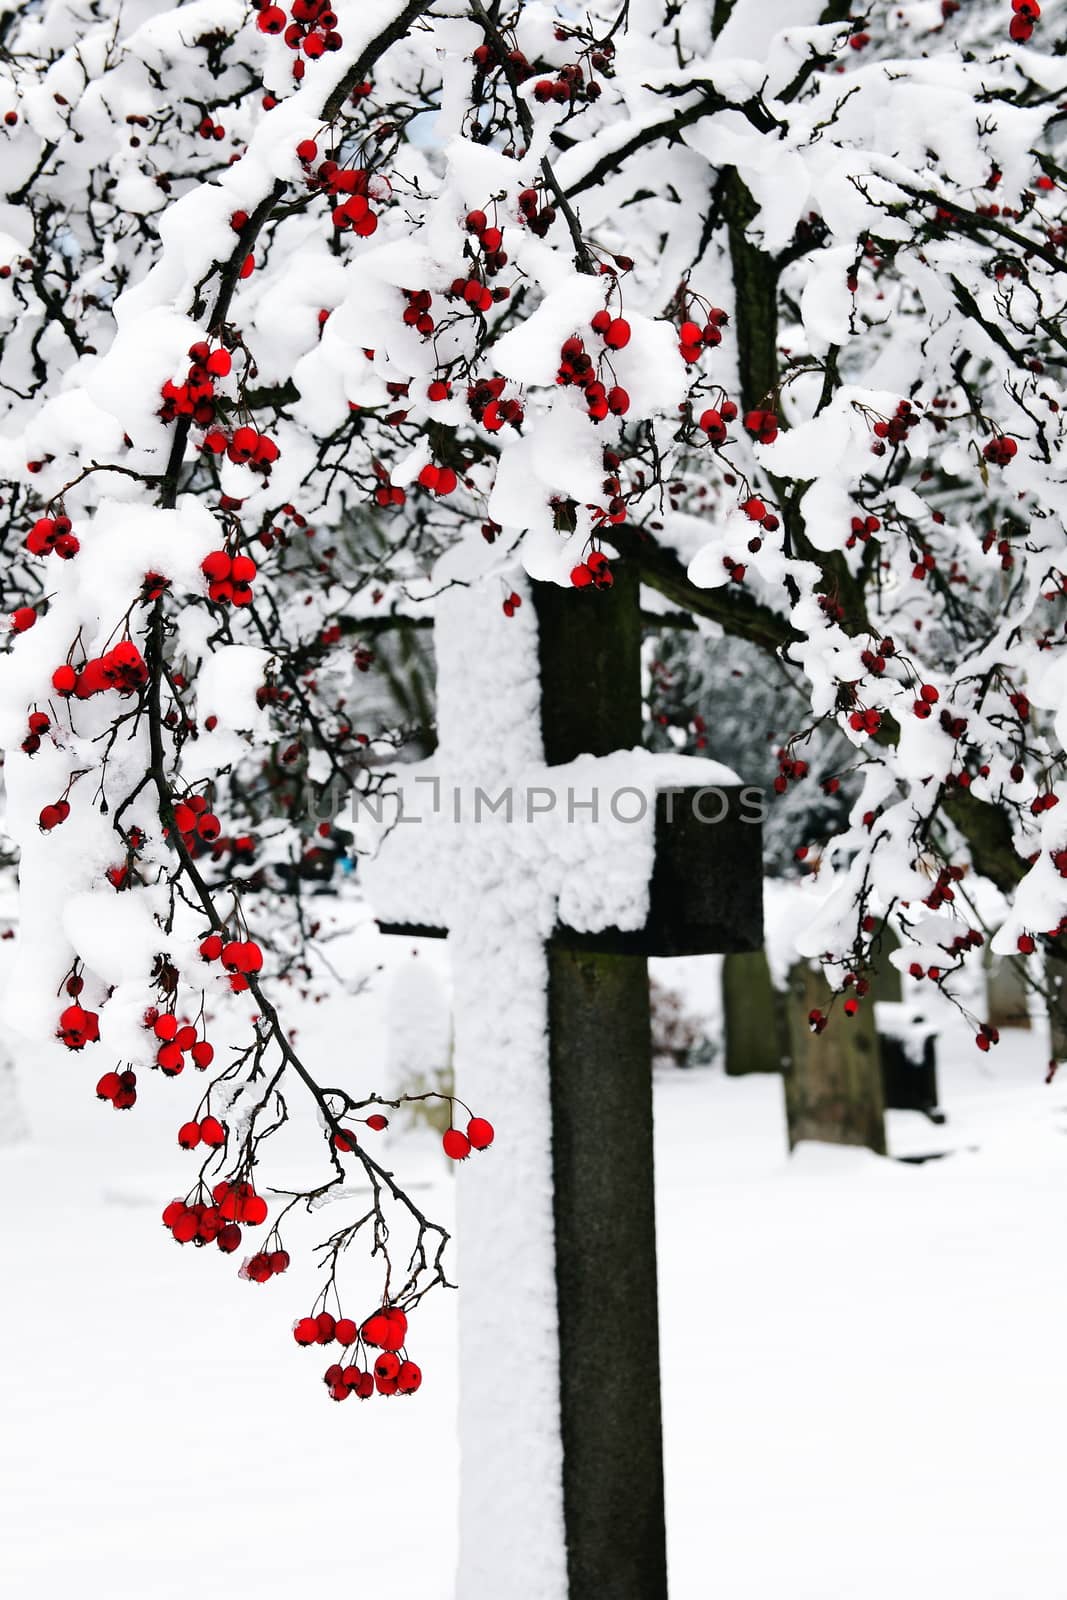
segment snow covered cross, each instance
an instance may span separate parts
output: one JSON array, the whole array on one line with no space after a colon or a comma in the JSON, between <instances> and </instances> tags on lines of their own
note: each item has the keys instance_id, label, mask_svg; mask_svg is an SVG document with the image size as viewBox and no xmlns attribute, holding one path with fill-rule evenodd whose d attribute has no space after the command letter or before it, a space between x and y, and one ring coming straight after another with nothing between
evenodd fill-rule
<instances>
[{"instance_id":1,"label":"snow covered cross","mask_svg":"<svg viewBox=\"0 0 1067 1600\"><path fill-rule=\"evenodd\" d=\"M759 797L717 763L642 751L639 585L622 566L612 592L592 593L536 583L511 617L502 615L500 575L446 589L435 614L439 748L431 761L404 771L403 812L365 871L372 906L388 932L449 935L454 973L457 1091L497 1126L494 1150L459 1178L461 1525L458 1600L513 1596L528 1600L662 1600L666 1591L653 1170L648 956L756 949L762 945Z\"/></svg>"}]
</instances>

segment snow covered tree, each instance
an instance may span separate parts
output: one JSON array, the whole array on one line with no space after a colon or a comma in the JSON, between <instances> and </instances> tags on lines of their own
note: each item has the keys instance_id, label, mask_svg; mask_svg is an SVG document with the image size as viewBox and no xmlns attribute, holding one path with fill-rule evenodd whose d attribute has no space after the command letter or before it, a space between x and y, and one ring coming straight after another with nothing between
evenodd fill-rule
<instances>
[{"instance_id":1,"label":"snow covered tree","mask_svg":"<svg viewBox=\"0 0 1067 1600\"><path fill-rule=\"evenodd\" d=\"M1057 985L1067 941L1067 833L1062 716L1067 577L1063 427L1067 242L1062 3L878 0L854 17L840 0L613 0L587 5L295 0L287 7L227 0L38 0L0 7L0 121L7 197L0 211L0 463L9 647L0 667L8 831L21 852L22 926L8 1015L24 1032L102 1062L98 1094L121 1110L134 1105L139 1074L202 1068L207 1086L179 1138L209 1154L199 1183L165 1214L175 1238L239 1249L242 1228L263 1225L270 1138L307 1101L324 1137L322 1181L288 1200L244 1271L262 1279L287 1265L278 1229L288 1207L345 1194L350 1168L370 1180L373 1206L330 1239L327 1277L361 1229L382 1258L381 1301L366 1330L386 1393L419 1381L397 1358L406 1313L445 1273L445 1239L363 1144L382 1112L318 1081L289 1037L284 998L314 940L303 892L351 853L347 798L387 788L390 763L429 721L419 675L375 664L432 605L440 556L453 583L493 566L505 615L522 604L525 575L585 588L595 607L620 557L676 607L774 661L804 693L781 701L775 791L843 792L851 804L807 811L823 834L793 844L833 887L805 940L848 1007L863 999L872 952L888 919L914 976L948 988L964 951L983 940L967 874L987 875L1012 901L993 948L1046 956L1058 1051L1067 1047ZM482 1118L447 1134L457 1157L493 1137ZM326 1342L336 1321L324 1303L296 1337ZM407 1266L393 1267L385 1244L389 1224L409 1234ZM996 1031L975 1017L976 1044L988 1050ZM226 1058L204 1034L209 1012Z\"/></svg>"}]
</instances>

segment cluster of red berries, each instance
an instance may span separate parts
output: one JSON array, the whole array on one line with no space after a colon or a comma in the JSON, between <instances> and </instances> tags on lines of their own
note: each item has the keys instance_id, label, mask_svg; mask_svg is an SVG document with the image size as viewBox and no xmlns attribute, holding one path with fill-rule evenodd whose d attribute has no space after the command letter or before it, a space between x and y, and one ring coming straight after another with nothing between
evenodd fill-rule
<instances>
[{"instance_id":1,"label":"cluster of red berries","mask_svg":"<svg viewBox=\"0 0 1067 1600\"><path fill-rule=\"evenodd\" d=\"M981 1023L979 1027L975 1040L976 1047L983 1052L988 1052L991 1047L999 1043L999 1031L994 1025L987 1023Z\"/></svg>"},{"instance_id":2,"label":"cluster of red berries","mask_svg":"<svg viewBox=\"0 0 1067 1600\"><path fill-rule=\"evenodd\" d=\"M888 443L895 445L906 441L909 431L921 421L921 417L915 410L910 401L900 400L893 418L887 419L880 418L874 422L872 430L875 436L872 452L879 455L884 454Z\"/></svg>"},{"instance_id":3,"label":"cluster of red berries","mask_svg":"<svg viewBox=\"0 0 1067 1600\"><path fill-rule=\"evenodd\" d=\"M534 86L533 98L540 103L554 102L564 104L579 100L596 101L602 92L599 84L593 78L586 82L584 70L579 63L562 65L556 79L539 79Z\"/></svg>"},{"instance_id":4,"label":"cluster of red berries","mask_svg":"<svg viewBox=\"0 0 1067 1600\"><path fill-rule=\"evenodd\" d=\"M190 416L199 426L208 426L216 415L215 380L227 377L232 370L232 359L228 351L221 347L212 348L206 341L198 341L191 346L188 352L190 364L185 381L177 384L168 379L162 386L163 405L158 413L164 421L170 422L177 416Z\"/></svg>"},{"instance_id":5,"label":"cluster of red berries","mask_svg":"<svg viewBox=\"0 0 1067 1600\"><path fill-rule=\"evenodd\" d=\"M210 810L206 797L199 795L190 795L184 800L176 801L173 810L174 824L188 853L195 853L200 844L209 844L215 841L221 832L221 822Z\"/></svg>"},{"instance_id":6,"label":"cluster of red berries","mask_svg":"<svg viewBox=\"0 0 1067 1600\"><path fill-rule=\"evenodd\" d=\"M445 1154L455 1161L466 1159L471 1154L472 1150L479 1151L486 1149L493 1143L494 1129L486 1119L478 1117L470 1117L465 1133L454 1127L450 1127L443 1136L442 1144Z\"/></svg>"},{"instance_id":7,"label":"cluster of red berries","mask_svg":"<svg viewBox=\"0 0 1067 1600\"><path fill-rule=\"evenodd\" d=\"M1029 41L1033 33L1035 25L1041 14L1041 9L1038 0L1012 0L1012 17L1009 26L1009 36L1014 42L1025 43Z\"/></svg>"},{"instance_id":8,"label":"cluster of red berries","mask_svg":"<svg viewBox=\"0 0 1067 1600\"><path fill-rule=\"evenodd\" d=\"M927 550L919 554L912 569L911 577L917 581L924 581L930 572L936 569L936 560L931 551Z\"/></svg>"},{"instance_id":9,"label":"cluster of red berries","mask_svg":"<svg viewBox=\"0 0 1067 1600\"><path fill-rule=\"evenodd\" d=\"M264 1283L274 1276L284 1273L290 1265L290 1257L288 1252L282 1249L271 1251L261 1251L251 1256L243 1265L239 1276L253 1282Z\"/></svg>"},{"instance_id":10,"label":"cluster of red berries","mask_svg":"<svg viewBox=\"0 0 1067 1600\"><path fill-rule=\"evenodd\" d=\"M31 712L28 717L28 732L21 745L22 752L32 755L40 748L42 738L51 729L51 721L48 715L42 712Z\"/></svg>"},{"instance_id":11,"label":"cluster of red berries","mask_svg":"<svg viewBox=\"0 0 1067 1600\"><path fill-rule=\"evenodd\" d=\"M467 401L472 417L491 433L499 432L504 426L509 424L519 430L525 415L521 402L514 398L502 399L507 380L501 377L479 379L467 390ZM436 385L430 385L431 391Z\"/></svg>"},{"instance_id":12,"label":"cluster of red berries","mask_svg":"<svg viewBox=\"0 0 1067 1600\"><path fill-rule=\"evenodd\" d=\"M689 319L681 323L679 330L679 350L687 365L693 365L698 361L705 348L718 346L723 338L721 330L729 321L728 314L719 308L709 307L703 326Z\"/></svg>"},{"instance_id":13,"label":"cluster of red berries","mask_svg":"<svg viewBox=\"0 0 1067 1600\"><path fill-rule=\"evenodd\" d=\"M415 1363L402 1357L408 1326L406 1314L398 1307L385 1307L366 1320L361 1328L350 1318L335 1318L326 1311L300 1319L294 1326L294 1338L300 1346L326 1345L336 1341L347 1350L358 1343L380 1352L369 1372L356 1365L333 1364L326 1370L325 1381L332 1399L340 1402L353 1392L361 1399L369 1398L375 1392L385 1396L414 1393L421 1386L422 1372Z\"/></svg>"},{"instance_id":14,"label":"cluster of red berries","mask_svg":"<svg viewBox=\"0 0 1067 1600\"><path fill-rule=\"evenodd\" d=\"M503 65L506 69L509 77L521 83L533 75L533 69L524 53L516 47L500 54L495 41L491 40L482 43L473 50L472 57L473 62L481 71Z\"/></svg>"},{"instance_id":15,"label":"cluster of red berries","mask_svg":"<svg viewBox=\"0 0 1067 1600\"><path fill-rule=\"evenodd\" d=\"M485 211L477 208L467 214L465 224L467 231L477 239L483 253L483 263L488 276L496 275L508 262L508 255L503 249L503 235L499 226L490 223Z\"/></svg>"},{"instance_id":16,"label":"cluster of red berries","mask_svg":"<svg viewBox=\"0 0 1067 1600\"><path fill-rule=\"evenodd\" d=\"M402 320L405 325L415 327L417 331L425 337L429 337L435 330L436 325L431 312L433 300L431 292L427 290L413 290L403 289L403 293L408 302L402 314Z\"/></svg>"},{"instance_id":17,"label":"cluster of red berries","mask_svg":"<svg viewBox=\"0 0 1067 1600\"><path fill-rule=\"evenodd\" d=\"M1037 816L1053 808L1059 804L1059 798L1053 791L1047 791L1035 797L1030 806L1031 814Z\"/></svg>"},{"instance_id":18,"label":"cluster of red berries","mask_svg":"<svg viewBox=\"0 0 1067 1600\"><path fill-rule=\"evenodd\" d=\"M530 188L520 192L518 198L520 218L536 236L544 238L556 219L557 212L554 206L541 204L541 198L536 189Z\"/></svg>"},{"instance_id":19,"label":"cluster of red berries","mask_svg":"<svg viewBox=\"0 0 1067 1600\"><path fill-rule=\"evenodd\" d=\"M55 802L44 805L39 814L39 826L42 832L49 832L67 820L70 814L70 804L66 798L62 798Z\"/></svg>"},{"instance_id":20,"label":"cluster of red berries","mask_svg":"<svg viewBox=\"0 0 1067 1600\"><path fill-rule=\"evenodd\" d=\"M283 9L269 0L252 0L258 13L257 29L270 36L283 35L285 44L292 50L310 59L318 59L325 53L339 50L344 42L337 29L338 19L328 0L292 0L288 19ZM299 59L293 65L293 76L299 81L304 75L304 61Z\"/></svg>"},{"instance_id":21,"label":"cluster of red berries","mask_svg":"<svg viewBox=\"0 0 1067 1600\"><path fill-rule=\"evenodd\" d=\"M151 1030L158 1043L156 1063L167 1076L177 1076L184 1070L186 1053L190 1056L196 1067L204 1071L214 1059L214 1049L206 1039L200 1040L195 1025L180 1022L172 1012L159 1012L154 1006L146 1011L143 1021L144 1028Z\"/></svg>"},{"instance_id":22,"label":"cluster of red berries","mask_svg":"<svg viewBox=\"0 0 1067 1600\"><path fill-rule=\"evenodd\" d=\"M163 1209L162 1220L178 1244L192 1243L199 1247L214 1242L222 1253L231 1253L239 1247L242 1237L241 1229L234 1220L226 1220L219 1205L209 1205L200 1201L189 1204L181 1199L174 1199Z\"/></svg>"},{"instance_id":23,"label":"cluster of red berries","mask_svg":"<svg viewBox=\"0 0 1067 1600\"><path fill-rule=\"evenodd\" d=\"M591 511L595 523L602 523L618 524L624 521L627 513L626 501L622 496L620 479L618 475L621 459L615 452L605 448L603 454L603 464L607 474L602 483L603 493L609 497L607 507L588 505L587 509Z\"/></svg>"},{"instance_id":24,"label":"cluster of red berries","mask_svg":"<svg viewBox=\"0 0 1067 1600\"><path fill-rule=\"evenodd\" d=\"M857 516L851 518L850 532L846 540L846 548L851 549L855 547L857 542L867 543L873 534L881 530L881 523L878 517L872 515L864 518Z\"/></svg>"},{"instance_id":25,"label":"cluster of red berries","mask_svg":"<svg viewBox=\"0 0 1067 1600\"><path fill-rule=\"evenodd\" d=\"M993 465L1003 468L1007 467L1017 454L1018 447L1016 441L1007 435L999 435L988 441L983 447L982 453L985 460Z\"/></svg>"},{"instance_id":26,"label":"cluster of red berries","mask_svg":"<svg viewBox=\"0 0 1067 1600\"><path fill-rule=\"evenodd\" d=\"M262 970L263 958L261 947L254 941L229 940L224 942L220 935L213 933L204 938L199 946L201 957L210 963L219 959L228 973L231 990L236 993L248 989L248 978Z\"/></svg>"},{"instance_id":27,"label":"cluster of red berries","mask_svg":"<svg viewBox=\"0 0 1067 1600\"><path fill-rule=\"evenodd\" d=\"M131 1109L137 1100L136 1075L132 1068L122 1072L110 1071L101 1077L96 1087L96 1095L101 1100L111 1103L115 1110Z\"/></svg>"},{"instance_id":28,"label":"cluster of red berries","mask_svg":"<svg viewBox=\"0 0 1067 1600\"><path fill-rule=\"evenodd\" d=\"M777 438L779 430L779 420L777 414L771 409L754 409L745 414L743 421L746 430L759 444L771 444Z\"/></svg>"},{"instance_id":29,"label":"cluster of red berries","mask_svg":"<svg viewBox=\"0 0 1067 1600\"><path fill-rule=\"evenodd\" d=\"M503 300L510 292L504 289L496 290L491 289L476 276L470 276L466 278L458 277L453 280L445 298L462 301L474 311L484 316L498 299Z\"/></svg>"},{"instance_id":30,"label":"cluster of red berries","mask_svg":"<svg viewBox=\"0 0 1067 1600\"><path fill-rule=\"evenodd\" d=\"M595 549L580 563L571 569L570 582L574 588L584 588L592 586L598 589L607 589L613 586L613 576L606 556L602 550Z\"/></svg>"},{"instance_id":31,"label":"cluster of red berries","mask_svg":"<svg viewBox=\"0 0 1067 1600\"><path fill-rule=\"evenodd\" d=\"M808 774L809 766L805 760L791 758L785 749L779 749L778 754L778 773L773 783L774 791L778 794L784 794L787 790L790 783L802 780Z\"/></svg>"},{"instance_id":32,"label":"cluster of red berries","mask_svg":"<svg viewBox=\"0 0 1067 1600\"><path fill-rule=\"evenodd\" d=\"M457 473L451 467L428 463L419 471L418 484L440 498L453 493L458 483Z\"/></svg>"},{"instance_id":33,"label":"cluster of red berries","mask_svg":"<svg viewBox=\"0 0 1067 1600\"><path fill-rule=\"evenodd\" d=\"M191 1120L182 1125L178 1133L178 1142L181 1148L192 1151L202 1143L213 1150L226 1144L227 1131L224 1125L213 1116L209 1115L199 1120Z\"/></svg>"},{"instance_id":34,"label":"cluster of red berries","mask_svg":"<svg viewBox=\"0 0 1067 1600\"><path fill-rule=\"evenodd\" d=\"M258 1226L266 1222L268 1211L266 1201L257 1194L252 1183L246 1180L221 1180L213 1186L212 1197L224 1220L245 1224L249 1226Z\"/></svg>"},{"instance_id":35,"label":"cluster of red berries","mask_svg":"<svg viewBox=\"0 0 1067 1600\"><path fill-rule=\"evenodd\" d=\"M392 484L389 471L376 457L372 463L375 476L379 481L373 496L375 503L383 509L395 506L403 506L406 501L406 493L403 488Z\"/></svg>"},{"instance_id":36,"label":"cluster of red berries","mask_svg":"<svg viewBox=\"0 0 1067 1600\"><path fill-rule=\"evenodd\" d=\"M562 386L577 386L584 390L588 414L594 421L601 421L609 415L624 415L629 411L630 397L626 390L617 384L609 387L598 378L598 369L579 335L572 335L563 342L556 382ZM609 350L620 350L629 343L631 332L629 323L624 318L613 318L607 310L596 312L591 324L593 331L601 336Z\"/></svg>"},{"instance_id":37,"label":"cluster of red berries","mask_svg":"<svg viewBox=\"0 0 1067 1600\"><path fill-rule=\"evenodd\" d=\"M135 693L148 681L148 669L139 649L132 640L123 640L99 658L89 659L78 669L68 662L57 668L52 677L52 685L57 694L65 698L73 697L83 700L112 689L125 696Z\"/></svg>"},{"instance_id":38,"label":"cluster of red berries","mask_svg":"<svg viewBox=\"0 0 1067 1600\"><path fill-rule=\"evenodd\" d=\"M521 607L522 601L521 596L513 591L507 595L502 603L502 608L505 616L509 618L513 618L517 610Z\"/></svg>"},{"instance_id":39,"label":"cluster of red berries","mask_svg":"<svg viewBox=\"0 0 1067 1600\"><path fill-rule=\"evenodd\" d=\"M359 237L368 237L377 231L379 217L371 205L371 176L365 168L344 168L332 158L320 163L307 177L308 187L326 194L333 202L332 219L334 227L340 232L351 230ZM318 158L318 146L315 140L305 139L296 146L296 154L308 169Z\"/></svg>"},{"instance_id":40,"label":"cluster of red berries","mask_svg":"<svg viewBox=\"0 0 1067 1600\"><path fill-rule=\"evenodd\" d=\"M854 710L849 717L849 725L853 731L863 734L870 735L876 734L881 726L881 713L873 708Z\"/></svg>"},{"instance_id":41,"label":"cluster of red berries","mask_svg":"<svg viewBox=\"0 0 1067 1600\"><path fill-rule=\"evenodd\" d=\"M49 555L54 553L64 560L72 559L80 550L80 542L72 532L72 522L64 514L57 517L42 517L35 522L25 541L26 548L34 555Z\"/></svg>"},{"instance_id":42,"label":"cluster of red berries","mask_svg":"<svg viewBox=\"0 0 1067 1600\"><path fill-rule=\"evenodd\" d=\"M998 537L996 530L992 530L983 535L982 544L983 553L988 553L995 545L997 554L1000 559L1001 569L1007 571L1013 569L1015 562L1011 544L1008 538ZM1046 595L1046 599L1053 596Z\"/></svg>"},{"instance_id":43,"label":"cluster of red berries","mask_svg":"<svg viewBox=\"0 0 1067 1600\"><path fill-rule=\"evenodd\" d=\"M759 524L768 531L774 531L780 526L779 519L775 513L769 511L764 501L757 496L750 496L742 503L740 508L748 519Z\"/></svg>"},{"instance_id":44,"label":"cluster of red berries","mask_svg":"<svg viewBox=\"0 0 1067 1600\"><path fill-rule=\"evenodd\" d=\"M222 428L211 428L204 436L203 447L213 455L224 455L234 464L247 465L268 475L271 467L279 459L280 451L276 442L250 425L240 425L229 436Z\"/></svg>"},{"instance_id":45,"label":"cluster of red berries","mask_svg":"<svg viewBox=\"0 0 1067 1600\"><path fill-rule=\"evenodd\" d=\"M210 116L205 115L199 123L197 131L200 138L206 140L221 141L225 136L225 126L215 123Z\"/></svg>"},{"instance_id":46,"label":"cluster of red berries","mask_svg":"<svg viewBox=\"0 0 1067 1600\"><path fill-rule=\"evenodd\" d=\"M896 648L894 639L890 636L884 636L879 642L876 650L868 649L861 650L861 660L866 669L879 676L883 674L887 664L887 658L893 656Z\"/></svg>"},{"instance_id":47,"label":"cluster of red berries","mask_svg":"<svg viewBox=\"0 0 1067 1600\"><path fill-rule=\"evenodd\" d=\"M255 561L245 554L232 555L222 548L211 551L201 564L201 569L208 581L208 597L213 603L243 607L249 605L253 599L252 583L258 571Z\"/></svg>"},{"instance_id":48,"label":"cluster of red berries","mask_svg":"<svg viewBox=\"0 0 1067 1600\"><path fill-rule=\"evenodd\" d=\"M712 445L718 447L724 444L727 438L727 425L737 418L738 407L731 400L723 400L718 407L705 410L699 418L699 426L707 435Z\"/></svg>"},{"instance_id":49,"label":"cluster of red berries","mask_svg":"<svg viewBox=\"0 0 1067 1600\"><path fill-rule=\"evenodd\" d=\"M926 719L930 717L933 706L940 698L939 692L935 686L925 683L920 686L919 694L913 705L913 712L917 718Z\"/></svg>"},{"instance_id":50,"label":"cluster of red berries","mask_svg":"<svg viewBox=\"0 0 1067 1600\"><path fill-rule=\"evenodd\" d=\"M933 888L922 902L932 910L939 910L944 904L953 902L955 898L954 884L960 881L964 875L964 869L959 866L948 866L940 869Z\"/></svg>"},{"instance_id":51,"label":"cluster of red berries","mask_svg":"<svg viewBox=\"0 0 1067 1600\"><path fill-rule=\"evenodd\" d=\"M99 1018L97 1013L84 1008L76 1001L61 1012L57 1035L68 1049L81 1050L88 1043L99 1042Z\"/></svg>"}]
</instances>

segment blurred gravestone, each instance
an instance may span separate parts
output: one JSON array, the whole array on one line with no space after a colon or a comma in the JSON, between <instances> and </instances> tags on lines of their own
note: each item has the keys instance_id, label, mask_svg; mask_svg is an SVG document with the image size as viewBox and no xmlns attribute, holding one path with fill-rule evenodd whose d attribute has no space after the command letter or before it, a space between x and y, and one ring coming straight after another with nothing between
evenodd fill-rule
<instances>
[{"instance_id":1,"label":"blurred gravestone","mask_svg":"<svg viewBox=\"0 0 1067 1600\"><path fill-rule=\"evenodd\" d=\"M394 972L388 995L388 1037L386 1057L387 1098L433 1093L449 1096L453 1091L451 1006L443 983L426 957L413 952ZM410 1125L422 1123L442 1132L452 1123L448 1101L433 1099L403 1106L394 1120Z\"/></svg>"},{"instance_id":2,"label":"blurred gravestone","mask_svg":"<svg viewBox=\"0 0 1067 1600\"><path fill-rule=\"evenodd\" d=\"M876 1005L876 1017L879 1040L884 1101L887 1108L919 1111L938 1124L945 1121L944 1113L939 1110L936 1071L936 1031L923 1017L921 1009L902 1003L883 1001Z\"/></svg>"},{"instance_id":3,"label":"blurred gravestone","mask_svg":"<svg viewBox=\"0 0 1067 1600\"><path fill-rule=\"evenodd\" d=\"M812 1010L828 1011L830 989L818 968L799 961L790 971L786 1001L789 1055L785 1078L785 1097L790 1149L803 1140L862 1145L880 1154L886 1153L880 1055L873 1005L862 1003L856 1016L848 1019L839 1006L825 1030L814 1034L808 1020Z\"/></svg>"},{"instance_id":4,"label":"blurred gravestone","mask_svg":"<svg viewBox=\"0 0 1067 1600\"><path fill-rule=\"evenodd\" d=\"M1028 1029L1032 1026L1029 1011L1029 991L1023 963L1012 957L997 957L987 953L985 962L987 999L986 1020L995 1027Z\"/></svg>"},{"instance_id":5,"label":"blurred gravestone","mask_svg":"<svg viewBox=\"0 0 1067 1600\"><path fill-rule=\"evenodd\" d=\"M723 960L722 990L725 1049L725 1069L728 1076L757 1072L781 1072L788 1047L785 1035L782 996L774 989L766 952L761 950L749 953L727 953Z\"/></svg>"}]
</instances>

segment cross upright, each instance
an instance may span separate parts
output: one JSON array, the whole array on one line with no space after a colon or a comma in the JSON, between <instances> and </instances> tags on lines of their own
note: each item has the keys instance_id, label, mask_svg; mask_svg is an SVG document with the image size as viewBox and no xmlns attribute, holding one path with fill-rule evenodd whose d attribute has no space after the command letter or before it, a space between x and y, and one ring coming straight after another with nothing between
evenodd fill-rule
<instances>
[{"instance_id":1,"label":"cross upright","mask_svg":"<svg viewBox=\"0 0 1067 1600\"><path fill-rule=\"evenodd\" d=\"M709 763L646 755L653 841L643 926L567 926L561 900L554 926L513 935L535 941L539 994L502 995L498 944L483 928L499 895L521 897L535 862L528 828L468 828L464 847L444 872L448 829L393 828L368 876L370 899L385 932L451 936L455 982L457 1089L499 1128L495 1150L460 1184L460 1600L667 1600L657 1292L648 958L762 948L761 832L735 779ZM530 675L539 678L540 726L529 745L544 778L576 761L581 771L620 771L604 758L640 747L642 726L640 590L636 574L620 562L612 590L595 593L536 582L515 641L518 670L495 685L498 695L516 694ZM437 640L440 747L432 768L442 775L479 769L457 752L461 738L480 744L470 713L449 723L448 695L471 696L453 677L478 671L479 656L452 619L445 637L438 616ZM450 602L473 628L500 608L499 584L468 589ZM474 876L479 916L464 911L460 884ZM492 735L480 737L492 780Z\"/></svg>"}]
</instances>

